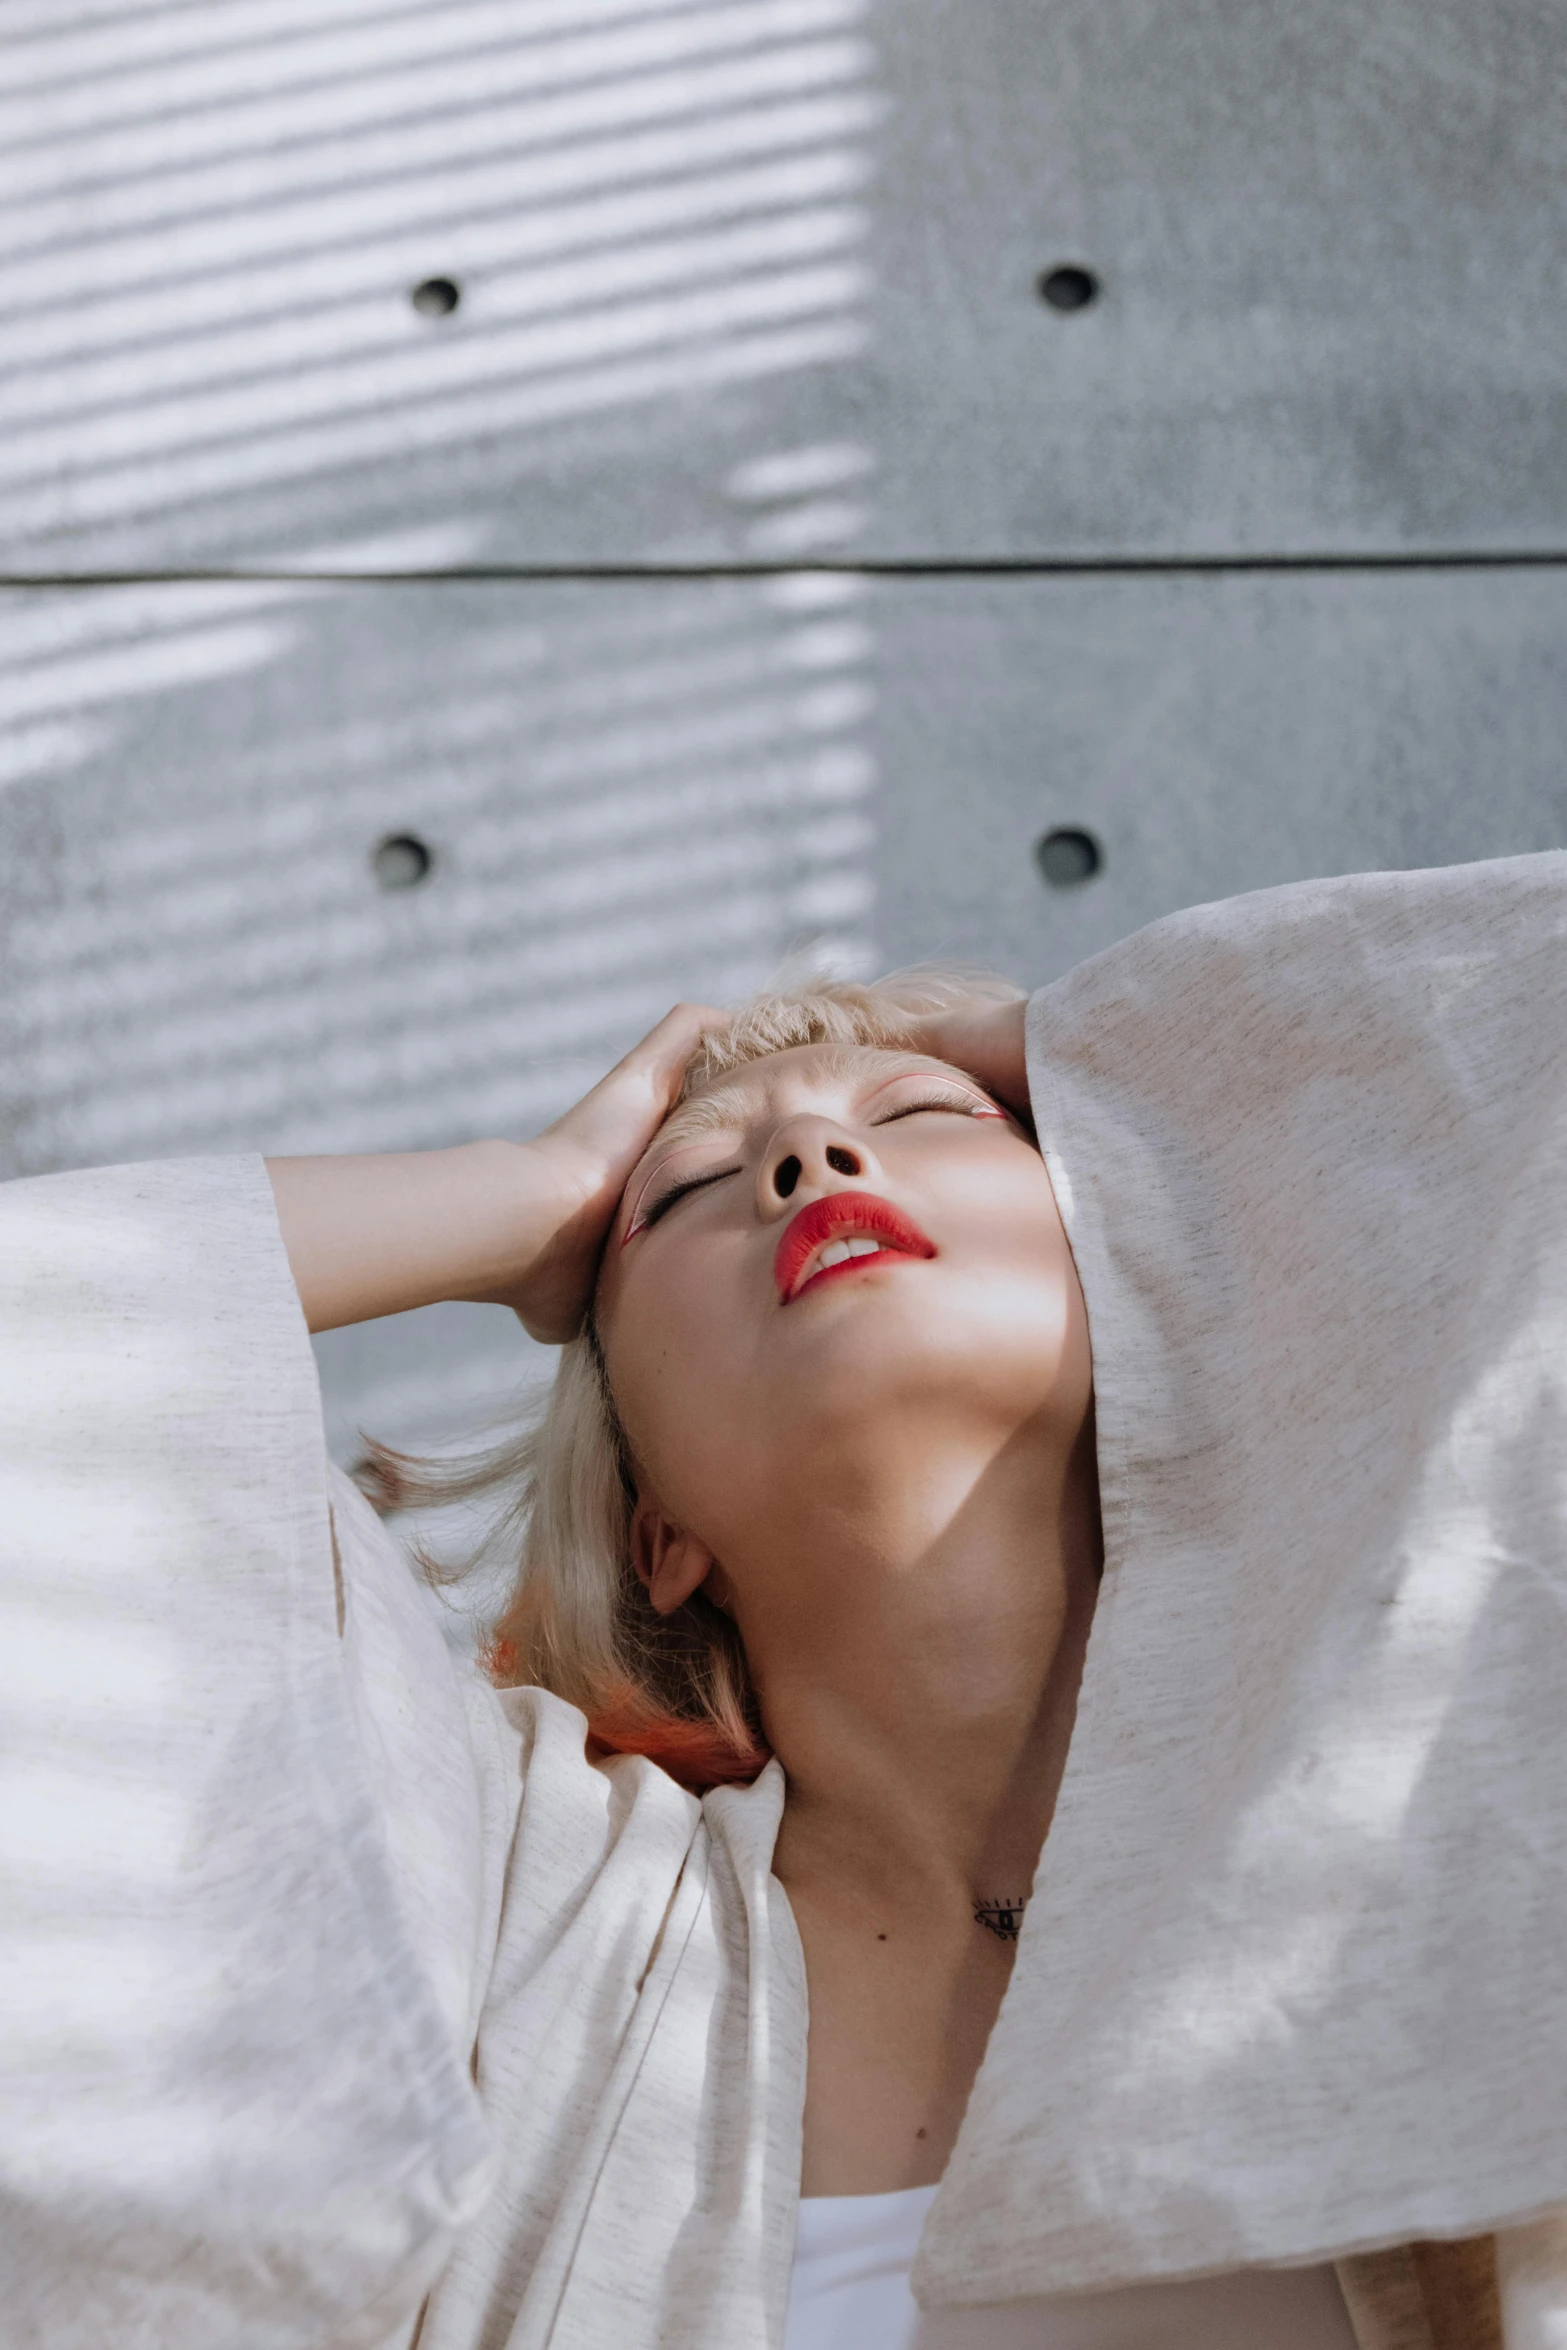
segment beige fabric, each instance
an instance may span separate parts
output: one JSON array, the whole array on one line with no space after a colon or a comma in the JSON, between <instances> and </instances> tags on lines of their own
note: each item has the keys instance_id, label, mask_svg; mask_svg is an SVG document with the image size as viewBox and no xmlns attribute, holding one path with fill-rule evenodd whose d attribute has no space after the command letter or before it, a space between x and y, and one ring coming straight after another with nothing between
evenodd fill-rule
<instances>
[{"instance_id":1,"label":"beige fabric","mask_svg":"<svg viewBox=\"0 0 1567 2350\"><path fill-rule=\"evenodd\" d=\"M452 2016L407 1932L377 1796L352 1718L335 1615L320 1410L313 1363L260 1162L221 1161L90 1174L0 1187L0 2250L6 2350L314 2350L331 2335L356 2350L417 2302L455 2232L484 2200L489 2141ZM460 1817L473 1763L436 1720L428 1767Z\"/></svg>"},{"instance_id":2,"label":"beige fabric","mask_svg":"<svg viewBox=\"0 0 1567 2350\"><path fill-rule=\"evenodd\" d=\"M1085 1286L1094 1352L1108 1560L1070 1761L1008 1996L926 2236L917 2283L929 2298L963 2300L1318 2256L1418 2238L1472 2235L1567 2197L1567 1019L1567 857L1552 855L1437 873L1316 883L1171 918L1036 997L1028 1026L1035 1111Z\"/></svg>"},{"instance_id":3,"label":"beige fabric","mask_svg":"<svg viewBox=\"0 0 1567 2350\"><path fill-rule=\"evenodd\" d=\"M115 1170L0 1188L0 2046L0 2254L6 2350L375 2350L410 2342L421 2298L436 2279L420 2350L767 2347L781 2332L798 2176L805 2031L803 1963L784 1895L770 1876L782 1774L699 1804L645 1762L588 1763L581 1716L538 1692L500 1698L473 1675L458 1680L423 1593L354 1488L328 1475L313 1364L259 1161Z\"/></svg>"},{"instance_id":4,"label":"beige fabric","mask_svg":"<svg viewBox=\"0 0 1567 2350\"><path fill-rule=\"evenodd\" d=\"M1339 2280L1361 2350L1504 2350L1494 2236L1447 2243L1419 2243L1345 2258L1338 2263ZM1510 2338L1505 2350L1519 2350Z\"/></svg>"},{"instance_id":5,"label":"beige fabric","mask_svg":"<svg viewBox=\"0 0 1567 2350\"><path fill-rule=\"evenodd\" d=\"M623 1758L601 1768L584 1764L582 1718L541 1692L508 1695L505 1710L523 1796L491 1984L479 2036L476 2075L499 2145L495 2193L459 2243L419 2337L420 2350L463 2350L502 2341L512 2350L654 2350L765 2350L781 2336L799 2169L805 2023L803 1965L787 1904L769 1869L783 1789L776 1768L755 1788L693 1802L648 1763Z\"/></svg>"},{"instance_id":6,"label":"beige fabric","mask_svg":"<svg viewBox=\"0 0 1567 2350\"><path fill-rule=\"evenodd\" d=\"M1396 2247L1380 2252L1349 2256L1336 2263L1340 2285L1360 2350L1435 2350L1429 2318L1410 2247Z\"/></svg>"},{"instance_id":7,"label":"beige fabric","mask_svg":"<svg viewBox=\"0 0 1567 2350\"><path fill-rule=\"evenodd\" d=\"M541 1691L495 1692L471 1676L457 1683L428 1607L361 1495L337 1476L333 1499L344 1586L347 1654L364 1739L378 1757L404 1909L427 1965L479 1989L464 2047L476 2040L475 2076L496 2145L492 2194L449 2258L418 2336L419 2350L462 2350L504 2341L510 2350L652 2350L655 2345L763 2350L781 2337L799 2177L806 2027L804 1964L786 1895L770 1873L784 1784L775 1765L752 1788L717 1792L700 1803L640 1758L587 1762L582 1715ZM458 1796L439 1766L453 1744L447 1698L466 1702L479 1803ZM479 1852L477 1926L470 1941L456 1927L450 1851L466 1841Z\"/></svg>"},{"instance_id":8,"label":"beige fabric","mask_svg":"<svg viewBox=\"0 0 1567 2350\"><path fill-rule=\"evenodd\" d=\"M1567 2197L1562 2120L1562 1305L1559 1010L1567 859L1462 874L1324 885L1163 924L1038 1000L1031 1025L1039 1116L1086 1280L1099 1373L1110 1565L1062 1807L1006 2006L925 2243L924 2292L958 2302L1478 2231ZM770 1867L782 1778L695 1802L641 1761L588 1762L580 1717L552 1699L458 1682L414 1583L357 1495L336 1485L341 1637L314 1373L259 1164L217 1162L89 1175L0 1189L0 1878L8 1907L0 1989L11 2034L0 2098L0 2266L17 2350L365 2350L406 2343L433 2278L418 2350L777 2350L793 2236L807 2016L798 1939ZM1567 2350L1560 2236L1519 2223L1500 2242L1507 2350ZM1412 2276L1433 2350L1475 2317L1432 2248L1355 2264L1387 2350Z\"/></svg>"}]
</instances>

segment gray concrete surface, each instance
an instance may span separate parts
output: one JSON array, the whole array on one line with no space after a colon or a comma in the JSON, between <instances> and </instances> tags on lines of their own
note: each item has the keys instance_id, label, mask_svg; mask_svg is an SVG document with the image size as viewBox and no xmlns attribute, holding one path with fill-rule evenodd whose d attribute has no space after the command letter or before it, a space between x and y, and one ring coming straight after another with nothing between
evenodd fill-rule
<instances>
[{"instance_id":1,"label":"gray concrete surface","mask_svg":"<svg viewBox=\"0 0 1567 2350\"><path fill-rule=\"evenodd\" d=\"M0 32L0 565L29 572L306 562L357 569L855 556L875 559L1545 547L1567 545L1567 195L1559 12L1539 0L1318 0L1306 9L1231 0L663 0L241 0L105 7L97 0L10 0ZM1068 317L1036 298L1038 274L1064 261L1099 273L1102 298ZM462 291L449 318L415 312L410 289L439 274Z\"/></svg>"},{"instance_id":2,"label":"gray concrete surface","mask_svg":"<svg viewBox=\"0 0 1567 2350\"><path fill-rule=\"evenodd\" d=\"M0 858L9 913L0 945L0 1141L8 1173L172 1151L418 1147L485 1132L525 1132L557 1112L678 995L727 1002L791 961L853 972L939 955L994 964L1032 985L1173 907L1314 872L1449 861L1552 845L1567 835L1567 580L1556 574L1390 576L866 583L829 578L686 585L71 589L0 597L0 762L51 723L83 730L74 752L0 792ZM1032 854L1045 831L1083 825L1102 843L1104 870L1079 888L1048 887ZM373 868L377 844L405 835L426 843L434 868L419 887L382 887ZM39 717L46 688L66 716Z\"/></svg>"},{"instance_id":3,"label":"gray concrete surface","mask_svg":"<svg viewBox=\"0 0 1567 2350\"><path fill-rule=\"evenodd\" d=\"M1484 568L1480 555L1567 556L1567 238L1561 25L1544 0L1325 0L1310 10L1190 0L364 0L8 0L0 66L0 1172L195 1150L408 1146L542 1124L678 994L735 997L787 962L861 971L934 954L991 962L1035 982L1175 905L1312 873L1457 860L1567 841L1567 561ZM548 1367L504 1315L454 1306L320 1342L332 1441L448 1442L508 1411ZM1103 869L1078 887L1048 885L1034 846L1062 826L1094 835ZM1098 273L1099 298L1069 315L1038 299L1039 272L1068 261ZM419 887L387 888L375 849L409 835L434 858ZM644 566L741 566L742 578L611 577ZM433 277L460 288L446 317L409 301Z\"/></svg>"}]
</instances>

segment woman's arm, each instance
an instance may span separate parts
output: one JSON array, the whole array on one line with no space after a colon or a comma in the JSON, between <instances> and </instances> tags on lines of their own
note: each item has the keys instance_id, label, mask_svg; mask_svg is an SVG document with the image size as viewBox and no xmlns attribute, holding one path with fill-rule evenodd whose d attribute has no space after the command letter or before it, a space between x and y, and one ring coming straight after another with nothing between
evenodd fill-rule
<instances>
[{"instance_id":1,"label":"woman's arm","mask_svg":"<svg viewBox=\"0 0 1567 2350\"><path fill-rule=\"evenodd\" d=\"M726 1024L726 1013L684 1004L674 1010L574 1108L531 1144L489 1141L438 1151L370 1156L274 1159L267 1162L285 1245L310 1329L320 1331L448 1300L508 1304L535 1337L555 1343L576 1334L588 1300L599 1251L625 1182L651 1137L676 1101L686 1063L704 1030Z\"/></svg>"}]
</instances>

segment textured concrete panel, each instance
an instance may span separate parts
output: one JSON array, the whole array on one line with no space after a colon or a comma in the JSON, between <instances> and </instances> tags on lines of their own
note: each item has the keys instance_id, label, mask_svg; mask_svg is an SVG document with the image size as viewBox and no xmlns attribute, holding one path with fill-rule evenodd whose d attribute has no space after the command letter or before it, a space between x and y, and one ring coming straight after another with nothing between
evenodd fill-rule
<instances>
[{"instance_id":1,"label":"textured concrete panel","mask_svg":"<svg viewBox=\"0 0 1567 2350\"><path fill-rule=\"evenodd\" d=\"M1457 862L1567 845L1567 570L1506 573L1340 574L903 584L876 606L883 688L875 749L883 778L877 945L893 961L936 953L992 961L1031 984L1052 978L1120 936L1177 907L1315 875ZM1083 827L1103 848L1102 871L1078 887L1043 886L1030 846L1051 829Z\"/></svg>"},{"instance_id":2,"label":"textured concrete panel","mask_svg":"<svg viewBox=\"0 0 1567 2350\"><path fill-rule=\"evenodd\" d=\"M1567 186L1559 10L1543 0L1319 0L1309 10L1194 0L536 0L175 0L105 9L98 0L10 0L0 48L0 562L15 572L310 562L352 569L853 555L898 558L1567 544ZM1100 299L1070 316L1040 303L1036 278L1063 261L1098 273ZM449 316L414 310L411 289L444 276L462 295Z\"/></svg>"},{"instance_id":3,"label":"textured concrete panel","mask_svg":"<svg viewBox=\"0 0 1567 2350\"><path fill-rule=\"evenodd\" d=\"M680 995L726 1001L758 984L793 947L847 969L869 966L873 856L869 625L850 583L797 581L728 588L570 591L179 585L0 596L0 1169L9 1173L195 1151L418 1147L490 1131L529 1133L559 1111ZM540 1366L509 1314L452 1306L320 1341L332 1441L351 1455L359 1427L412 1443L484 1424ZM419 887L384 887L373 860L382 842L421 840L434 864Z\"/></svg>"},{"instance_id":4,"label":"textured concrete panel","mask_svg":"<svg viewBox=\"0 0 1567 2350\"><path fill-rule=\"evenodd\" d=\"M176 1150L416 1147L482 1131L525 1130L554 1113L681 993L725 1001L803 940L850 964L866 960L872 880L869 631L850 583L809 581L685 589L144 587L18 592L0 600L0 772L5 771L0 1016L7 1099L0 1140L9 1172ZM420 887L384 886L376 871L379 845L422 841L433 865Z\"/></svg>"},{"instance_id":5,"label":"textured concrete panel","mask_svg":"<svg viewBox=\"0 0 1567 2350\"><path fill-rule=\"evenodd\" d=\"M978 959L1037 983L1162 911L1231 891L1334 870L1441 862L1567 843L1567 572L876 584L818 577L698 587L196 585L70 590L0 596L0 1147L5 1172L198 1150L375 1148L535 1130L680 994L730 1001L792 955L855 971L936 954ZM323 1341L333 1433L346 1450L360 1424L409 1441L481 1421L539 1367L508 1316L455 1307ZM1078 887L1048 887L1032 857L1041 834L1064 826L1096 836L1104 868ZM410 834L435 860L421 886L385 888L372 863L380 842Z\"/></svg>"}]
</instances>

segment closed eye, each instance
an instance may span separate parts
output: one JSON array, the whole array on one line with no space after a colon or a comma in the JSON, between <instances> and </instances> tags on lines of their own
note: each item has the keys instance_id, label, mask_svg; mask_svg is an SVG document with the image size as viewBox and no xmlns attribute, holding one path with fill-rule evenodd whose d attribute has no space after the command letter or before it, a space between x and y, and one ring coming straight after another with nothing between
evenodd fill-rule
<instances>
[{"instance_id":1,"label":"closed eye","mask_svg":"<svg viewBox=\"0 0 1567 2350\"><path fill-rule=\"evenodd\" d=\"M967 1117L996 1117L1002 1115L988 1104L981 1104L968 1097L955 1098L951 1095L933 1095L927 1098L904 1103L872 1121L872 1125L883 1125L925 1112L940 1112Z\"/></svg>"},{"instance_id":2,"label":"closed eye","mask_svg":"<svg viewBox=\"0 0 1567 2350\"><path fill-rule=\"evenodd\" d=\"M730 1167L699 1175L674 1185L652 1202L644 1206L637 1220L639 1229L646 1229L661 1220L675 1204L685 1197L731 1177L742 1171L739 1167Z\"/></svg>"}]
</instances>

